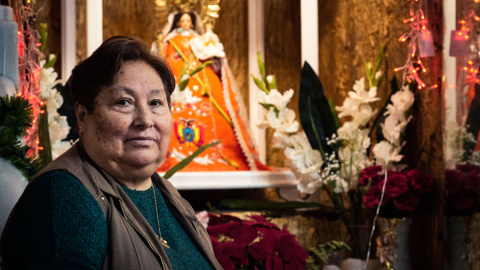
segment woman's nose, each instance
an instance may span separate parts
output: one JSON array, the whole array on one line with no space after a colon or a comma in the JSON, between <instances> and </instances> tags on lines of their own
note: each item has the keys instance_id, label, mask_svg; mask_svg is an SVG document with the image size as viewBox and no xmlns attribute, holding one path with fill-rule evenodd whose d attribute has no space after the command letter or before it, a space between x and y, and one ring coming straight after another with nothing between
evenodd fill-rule
<instances>
[{"instance_id":1,"label":"woman's nose","mask_svg":"<svg viewBox=\"0 0 480 270\"><path fill-rule=\"evenodd\" d=\"M154 123L153 120L153 115L151 111L149 110L148 106L144 107L145 106L140 106L136 108L133 124L136 127L147 128L152 127Z\"/></svg>"}]
</instances>

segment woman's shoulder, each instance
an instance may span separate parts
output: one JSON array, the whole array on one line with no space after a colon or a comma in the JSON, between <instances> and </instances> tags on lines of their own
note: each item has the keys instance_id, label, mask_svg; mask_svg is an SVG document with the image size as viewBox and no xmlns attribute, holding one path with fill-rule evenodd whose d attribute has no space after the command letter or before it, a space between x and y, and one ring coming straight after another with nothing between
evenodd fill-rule
<instances>
[{"instance_id":1,"label":"woman's shoulder","mask_svg":"<svg viewBox=\"0 0 480 270\"><path fill-rule=\"evenodd\" d=\"M98 269L103 262L106 253L108 242L108 233L107 224L103 212L98 204L83 184L71 174L63 171L51 171L37 177L29 184L14 210L11 216L7 234L2 245L12 247L6 256L13 261L20 263L21 258L16 258L17 251L23 258L29 258L31 266L41 263L53 264L76 263L88 264ZM26 248L36 252L26 254L18 251Z\"/></svg>"}]
</instances>

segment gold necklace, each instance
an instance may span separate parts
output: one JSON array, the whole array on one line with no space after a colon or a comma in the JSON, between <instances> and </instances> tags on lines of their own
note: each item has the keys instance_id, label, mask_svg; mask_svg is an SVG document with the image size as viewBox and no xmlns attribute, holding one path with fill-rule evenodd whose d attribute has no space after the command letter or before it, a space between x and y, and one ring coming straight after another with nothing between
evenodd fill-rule
<instances>
[{"instance_id":1,"label":"gold necklace","mask_svg":"<svg viewBox=\"0 0 480 270\"><path fill-rule=\"evenodd\" d=\"M167 241L160 236L160 229L159 219L157 203L155 189L153 182L152 180L152 187L154 199L155 207L157 222L157 226L159 234L159 235L157 235L160 241L166 248L170 248Z\"/></svg>"}]
</instances>

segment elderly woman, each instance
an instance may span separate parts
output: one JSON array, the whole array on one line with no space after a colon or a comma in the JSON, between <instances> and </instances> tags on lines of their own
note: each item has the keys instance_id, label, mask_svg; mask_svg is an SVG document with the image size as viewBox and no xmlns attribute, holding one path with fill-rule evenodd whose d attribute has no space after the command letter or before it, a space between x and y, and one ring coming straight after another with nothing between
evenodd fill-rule
<instances>
[{"instance_id":1,"label":"elderly woman","mask_svg":"<svg viewBox=\"0 0 480 270\"><path fill-rule=\"evenodd\" d=\"M221 267L215 258L208 234L196 217L191 207L168 181L160 177L155 171L164 160L169 144L172 122L170 96L175 86L174 78L166 63L149 52L149 48L140 40L127 37L112 37L104 42L90 57L78 65L72 72L72 91L80 140L72 148L49 165L36 176L26 189L9 218L1 239L2 270L13 269L220 269Z\"/></svg>"}]
</instances>

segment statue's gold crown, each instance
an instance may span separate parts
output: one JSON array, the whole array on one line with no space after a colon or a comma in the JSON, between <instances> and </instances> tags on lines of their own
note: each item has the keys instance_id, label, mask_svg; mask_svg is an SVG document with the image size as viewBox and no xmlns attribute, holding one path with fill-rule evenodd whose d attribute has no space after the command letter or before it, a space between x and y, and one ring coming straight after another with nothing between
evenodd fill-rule
<instances>
[{"instance_id":1,"label":"statue's gold crown","mask_svg":"<svg viewBox=\"0 0 480 270\"><path fill-rule=\"evenodd\" d=\"M155 9L156 17L159 23L163 24L170 13L177 12L195 12L199 15L201 19L204 24L210 24L213 26L215 22L219 15L218 14L220 10L219 4L220 0L155 0Z\"/></svg>"}]
</instances>

